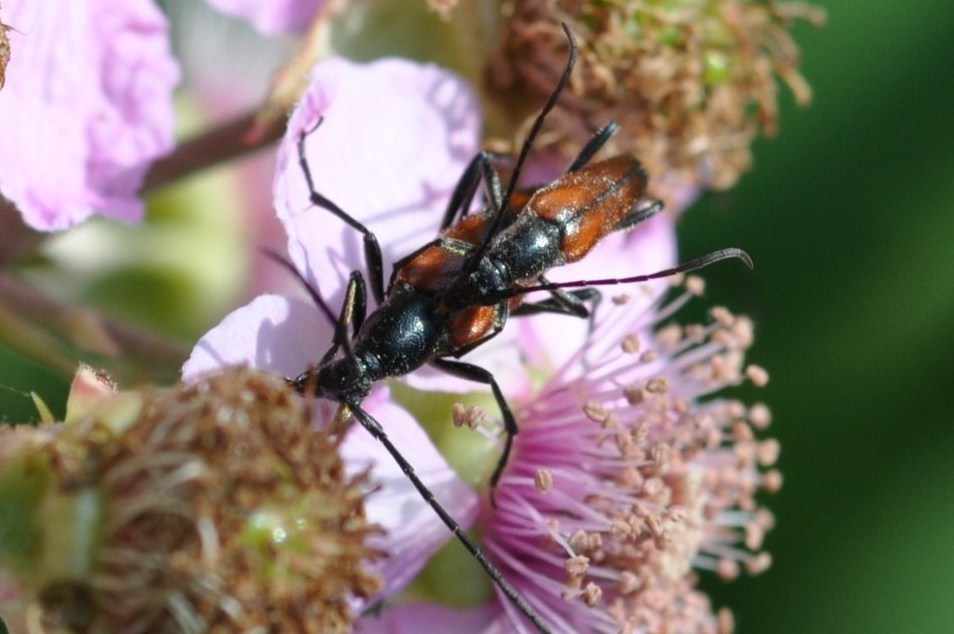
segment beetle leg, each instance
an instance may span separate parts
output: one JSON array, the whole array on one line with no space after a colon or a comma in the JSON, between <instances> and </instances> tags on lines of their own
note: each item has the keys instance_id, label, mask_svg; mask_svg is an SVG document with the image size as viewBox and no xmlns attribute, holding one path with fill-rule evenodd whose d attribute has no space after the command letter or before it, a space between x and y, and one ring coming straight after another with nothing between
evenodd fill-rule
<instances>
[{"instance_id":1,"label":"beetle leg","mask_svg":"<svg viewBox=\"0 0 954 634\"><path fill-rule=\"evenodd\" d=\"M335 327L331 346L317 363L298 375L295 379L288 380L289 384L301 394L309 393L309 388L317 387L316 369L321 368L333 359L340 348L344 348L345 355L352 355L351 338L355 336L365 320L367 307L365 283L360 271L353 271L350 276L348 285L340 313L335 323ZM348 329L351 325L351 335L349 338Z\"/></svg>"},{"instance_id":2,"label":"beetle leg","mask_svg":"<svg viewBox=\"0 0 954 634\"><path fill-rule=\"evenodd\" d=\"M383 274L383 256L376 236L366 226L346 212L331 200L316 191L310 169L305 156L304 146L305 138L321 124L321 120L311 131L303 131L300 135L298 141L298 151L299 163L304 174L309 190L309 195L311 203L327 210L363 235L365 258L371 285L371 290L379 306L384 297Z\"/></svg>"},{"instance_id":3,"label":"beetle leg","mask_svg":"<svg viewBox=\"0 0 954 634\"><path fill-rule=\"evenodd\" d=\"M476 191L482 182L487 188L488 196L499 204L502 199L502 188L499 175L493 164L493 159L502 160L510 156L486 151L480 151L470 162L462 174L456 186L448 203L440 229L444 230L451 226L456 220L465 216L471 207Z\"/></svg>"},{"instance_id":4,"label":"beetle leg","mask_svg":"<svg viewBox=\"0 0 954 634\"><path fill-rule=\"evenodd\" d=\"M551 298L536 303L522 303L510 311L510 315L516 317L545 313L570 315L584 319L592 317L596 307L603 296L597 288L586 288L570 292L555 288ZM588 308L584 302L593 300L593 308Z\"/></svg>"},{"instance_id":5,"label":"beetle leg","mask_svg":"<svg viewBox=\"0 0 954 634\"><path fill-rule=\"evenodd\" d=\"M577 171L586 165L592 158L608 141L619 129L619 125L615 122L611 121L598 130L582 149L566 171L568 173L572 173Z\"/></svg>"},{"instance_id":6,"label":"beetle leg","mask_svg":"<svg viewBox=\"0 0 954 634\"><path fill-rule=\"evenodd\" d=\"M366 316L366 289L363 277L359 271L352 271L346 293L339 316L336 322L332 345L319 362L318 367L323 366L335 356L339 348L344 347L346 355L351 353L350 339L348 333L348 326L351 325L351 337L355 336L363 323Z\"/></svg>"},{"instance_id":7,"label":"beetle leg","mask_svg":"<svg viewBox=\"0 0 954 634\"><path fill-rule=\"evenodd\" d=\"M355 337L363 324L367 314L367 298L365 281L360 271L352 271L339 318L339 326L336 330L336 337L344 336L348 324L351 323L351 338Z\"/></svg>"},{"instance_id":8,"label":"beetle leg","mask_svg":"<svg viewBox=\"0 0 954 634\"><path fill-rule=\"evenodd\" d=\"M650 218L663 210L664 206L661 200L653 200L647 206L635 208L623 215L618 224L616 231L624 231L630 229L641 222Z\"/></svg>"}]
</instances>

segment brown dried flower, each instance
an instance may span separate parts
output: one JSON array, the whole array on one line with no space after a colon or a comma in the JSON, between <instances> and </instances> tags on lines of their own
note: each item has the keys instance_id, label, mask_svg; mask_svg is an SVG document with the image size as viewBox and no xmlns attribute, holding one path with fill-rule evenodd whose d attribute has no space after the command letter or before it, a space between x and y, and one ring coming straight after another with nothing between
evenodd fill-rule
<instances>
[{"instance_id":1,"label":"brown dried flower","mask_svg":"<svg viewBox=\"0 0 954 634\"><path fill-rule=\"evenodd\" d=\"M489 79L491 89L518 120L527 116L526 103L537 104L551 91L565 63L567 45L560 22L566 22L581 44L580 57L570 88L550 121L554 134L543 144L571 155L598 127L613 119L623 127L614 142L616 151L633 153L645 163L653 177L652 194L666 201L678 187L728 188L751 166L750 144L760 132L772 136L778 127L776 75L790 87L799 103L807 103L812 93L798 70L799 51L788 30L798 18L817 24L824 22L824 11L799 2L755 2L748 0L685 2L606 2L571 0L509 0L503 4L503 31L498 52L491 61Z\"/></svg>"},{"instance_id":2,"label":"brown dried flower","mask_svg":"<svg viewBox=\"0 0 954 634\"><path fill-rule=\"evenodd\" d=\"M31 443L19 443L21 451L0 457L0 492L18 476L39 484L42 495L32 510L34 551L18 566L8 543L0 543L0 564L16 577L26 599L36 598L42 631L125 632L348 632L353 619L348 600L373 595L381 581L364 566L382 555L367 545L367 538L378 531L364 519L365 478L348 478L338 451L338 441L315 428L307 405L285 386L283 378L249 370L233 369L189 386L106 396L67 423L16 432L34 434ZM17 462L32 464L32 469L16 469Z\"/></svg>"}]
</instances>

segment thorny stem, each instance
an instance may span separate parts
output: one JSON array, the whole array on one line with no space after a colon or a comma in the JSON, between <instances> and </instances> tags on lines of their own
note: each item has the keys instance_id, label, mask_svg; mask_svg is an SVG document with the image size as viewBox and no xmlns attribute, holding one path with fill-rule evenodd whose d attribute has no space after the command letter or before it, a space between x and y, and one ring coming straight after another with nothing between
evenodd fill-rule
<instances>
[{"instance_id":1,"label":"thorny stem","mask_svg":"<svg viewBox=\"0 0 954 634\"><path fill-rule=\"evenodd\" d=\"M193 138L179 144L171 154L155 162L147 174L141 191L144 194L208 167L251 153L270 145L279 139L284 132L285 122L280 119L270 120L265 126L259 123L258 110L245 114L216 128L204 132Z\"/></svg>"},{"instance_id":2,"label":"thorny stem","mask_svg":"<svg viewBox=\"0 0 954 634\"><path fill-rule=\"evenodd\" d=\"M104 357L107 363L112 359L120 359L125 363L131 361L141 371L147 371L153 380L174 379L189 353L189 348L148 331L136 328L103 315L92 309L75 306L48 296L18 277L7 272L0 272L0 311L31 324L42 324L44 330L54 334L64 341L82 350ZM56 367L72 372L76 367L65 368L62 361L67 355L61 355Z\"/></svg>"}]
</instances>

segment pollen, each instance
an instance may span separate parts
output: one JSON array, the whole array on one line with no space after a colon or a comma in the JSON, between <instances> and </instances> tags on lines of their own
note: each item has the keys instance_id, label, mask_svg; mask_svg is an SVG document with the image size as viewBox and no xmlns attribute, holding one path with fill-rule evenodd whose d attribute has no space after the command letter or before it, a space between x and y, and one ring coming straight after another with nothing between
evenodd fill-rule
<instances>
[{"instance_id":1,"label":"pollen","mask_svg":"<svg viewBox=\"0 0 954 634\"><path fill-rule=\"evenodd\" d=\"M608 417L608 415L602 404L597 401L589 401L583 406L583 411L587 418L596 423L605 423Z\"/></svg>"},{"instance_id":2,"label":"pollen","mask_svg":"<svg viewBox=\"0 0 954 634\"><path fill-rule=\"evenodd\" d=\"M746 375L753 384L758 387L764 387L769 382L769 376L767 371L762 367L755 365L751 365L746 368Z\"/></svg>"},{"instance_id":3,"label":"pollen","mask_svg":"<svg viewBox=\"0 0 954 634\"><path fill-rule=\"evenodd\" d=\"M767 429L771 423L771 410L764 404L760 403L752 406L749 411L748 418L757 429Z\"/></svg>"},{"instance_id":4,"label":"pollen","mask_svg":"<svg viewBox=\"0 0 954 634\"><path fill-rule=\"evenodd\" d=\"M565 563L565 568L570 577L576 578L581 577L586 574L589 566L589 559L584 556L576 556L568 559Z\"/></svg>"},{"instance_id":5,"label":"pollen","mask_svg":"<svg viewBox=\"0 0 954 634\"><path fill-rule=\"evenodd\" d=\"M554 483L552 472L546 469L540 469L536 472L535 479L535 484L536 488L540 493L545 494L553 489Z\"/></svg>"},{"instance_id":6,"label":"pollen","mask_svg":"<svg viewBox=\"0 0 954 634\"><path fill-rule=\"evenodd\" d=\"M602 591L595 583L589 582L583 590L582 597L585 604L591 608L599 604L602 597Z\"/></svg>"},{"instance_id":7,"label":"pollen","mask_svg":"<svg viewBox=\"0 0 954 634\"><path fill-rule=\"evenodd\" d=\"M486 419L486 412L482 407L475 405L468 407L461 403L455 403L452 408L452 416L453 424L457 427L465 427L473 430L478 428Z\"/></svg>"},{"instance_id":8,"label":"pollen","mask_svg":"<svg viewBox=\"0 0 954 634\"><path fill-rule=\"evenodd\" d=\"M689 276L686 278L685 287L689 293L697 297L701 297L705 291L705 283L704 279L698 276Z\"/></svg>"},{"instance_id":9,"label":"pollen","mask_svg":"<svg viewBox=\"0 0 954 634\"><path fill-rule=\"evenodd\" d=\"M732 626L730 613L713 610L707 598L695 586L701 573L729 580L744 574L759 574L770 566L771 557L762 550L765 535L775 523L772 514L758 506L756 493L777 491L783 479L773 467L781 451L778 441L759 436L772 420L765 404L748 405L716 394L724 388L760 380L761 367L745 362L755 332L749 319L719 307L710 311L708 323L681 326L669 323L678 308L695 296L691 288L683 288L683 295L656 309L659 319L643 321L634 329L627 307L611 308L593 336L598 340L601 326L610 323L622 343L618 346L601 346L606 358L595 357L577 379L555 384L526 407L514 448L515 456L499 485L510 494L500 497L484 537L497 553L506 547L520 554L520 568L511 572L532 602L560 615L573 631L684 631L729 632ZM643 352L627 355L625 339L638 331ZM564 586L556 592L553 581L562 576ZM528 535L548 535L551 542L541 541ZM627 319L613 325L614 312ZM686 278L684 287L697 284Z\"/></svg>"},{"instance_id":10,"label":"pollen","mask_svg":"<svg viewBox=\"0 0 954 634\"><path fill-rule=\"evenodd\" d=\"M638 352L640 348L640 340L638 334L629 334L624 337L621 344L621 349L628 354L634 354Z\"/></svg>"}]
</instances>

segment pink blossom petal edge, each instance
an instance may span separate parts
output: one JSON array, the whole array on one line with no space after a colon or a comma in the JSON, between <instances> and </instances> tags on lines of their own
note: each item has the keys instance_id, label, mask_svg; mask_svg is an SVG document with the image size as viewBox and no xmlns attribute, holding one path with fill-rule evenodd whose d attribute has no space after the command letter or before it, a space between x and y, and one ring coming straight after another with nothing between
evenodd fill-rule
<instances>
[{"instance_id":1,"label":"pink blossom petal edge","mask_svg":"<svg viewBox=\"0 0 954 634\"><path fill-rule=\"evenodd\" d=\"M183 380L193 380L200 375L233 365L243 365L276 372L288 376L296 376L320 358L331 339L332 328L313 305L303 300L279 295L262 295L226 316L221 323L208 332L197 342L182 369Z\"/></svg>"},{"instance_id":2,"label":"pink blossom petal edge","mask_svg":"<svg viewBox=\"0 0 954 634\"><path fill-rule=\"evenodd\" d=\"M198 342L183 369L183 380L193 380L202 375L230 365L245 365L294 376L319 357L330 336L330 327L312 305L301 300L275 295L259 297L229 315ZM372 484L382 487L367 499L368 518L388 531L374 544L390 554L379 568L386 583L379 598L390 596L412 580L427 561L452 535L419 495L383 447L362 428L355 425L341 447L349 473L355 474L371 468ZM382 385L363 404L369 414L379 421L394 444L412 463L425 484L452 515L466 528L476 519L479 503L477 494L460 479L433 445L423 430L408 413L389 400L388 390ZM327 401L317 401L316 416L320 425L331 419L337 406Z\"/></svg>"},{"instance_id":3,"label":"pink blossom petal edge","mask_svg":"<svg viewBox=\"0 0 954 634\"><path fill-rule=\"evenodd\" d=\"M4 88L0 93L0 117L5 135L0 150L0 192L19 208L29 226L45 231L65 229L97 213L129 222L140 221L144 208L136 193L151 162L171 149L173 142L172 90L179 80L179 69L169 50L167 19L151 0L103 0L98 2L3 0L4 22L12 27L8 34L12 52Z\"/></svg>"},{"instance_id":4,"label":"pink blossom petal edge","mask_svg":"<svg viewBox=\"0 0 954 634\"><path fill-rule=\"evenodd\" d=\"M259 0L208 0L209 4L224 13L245 20L255 27L262 35L271 36L294 32L304 32L324 5L326 0L273 0L266 2Z\"/></svg>"},{"instance_id":5,"label":"pink blossom petal edge","mask_svg":"<svg viewBox=\"0 0 954 634\"><path fill-rule=\"evenodd\" d=\"M339 305L351 270L367 273L362 234L326 210L311 204L309 190L299 163L298 146L301 135L305 134L305 155L314 180L315 189L376 234L383 253L385 285L390 273L391 263L436 237L447 202L464 168L478 150L480 118L476 99L466 81L434 65L424 65L401 59L386 59L363 65L335 57L320 63L313 70L310 85L290 119L287 131L279 147L274 187L276 211L289 237L288 251L292 260L333 306Z\"/></svg>"}]
</instances>

